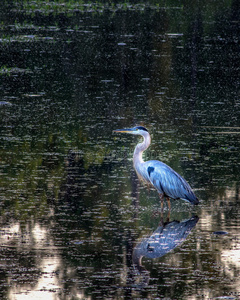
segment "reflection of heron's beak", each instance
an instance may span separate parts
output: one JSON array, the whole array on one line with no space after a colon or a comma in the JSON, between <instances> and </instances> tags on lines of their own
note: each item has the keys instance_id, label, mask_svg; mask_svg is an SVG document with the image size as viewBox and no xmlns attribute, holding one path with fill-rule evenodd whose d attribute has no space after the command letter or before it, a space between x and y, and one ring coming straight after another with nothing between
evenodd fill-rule
<instances>
[{"instance_id":1,"label":"reflection of heron's beak","mask_svg":"<svg viewBox=\"0 0 240 300\"><path fill-rule=\"evenodd\" d=\"M117 129L112 131L115 132L126 133L130 133L134 131L135 130L131 128L127 128L125 129Z\"/></svg>"}]
</instances>

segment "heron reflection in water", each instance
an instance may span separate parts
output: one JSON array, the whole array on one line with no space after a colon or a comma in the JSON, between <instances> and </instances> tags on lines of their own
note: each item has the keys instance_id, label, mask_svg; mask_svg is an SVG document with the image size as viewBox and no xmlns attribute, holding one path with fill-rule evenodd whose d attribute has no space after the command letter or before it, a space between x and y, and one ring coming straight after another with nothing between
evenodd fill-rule
<instances>
[{"instance_id":1,"label":"heron reflection in water","mask_svg":"<svg viewBox=\"0 0 240 300\"><path fill-rule=\"evenodd\" d=\"M143 137L143 141L136 146L133 157L133 164L139 179L158 190L161 202L161 206L163 209L163 202L165 196L168 203L169 210L171 207L170 202L170 198L175 199L182 199L196 205L200 202L189 185L184 178L183 178L169 166L162 162L157 160L152 160L144 162L142 158L143 153L149 146L151 142L151 138L149 133L147 129L142 126L137 126L132 128L120 129L114 130L114 132L127 133L135 135L139 135Z\"/></svg>"},{"instance_id":2,"label":"heron reflection in water","mask_svg":"<svg viewBox=\"0 0 240 300\"><path fill-rule=\"evenodd\" d=\"M157 229L153 232L151 236L142 240L139 244L137 244L133 250L132 261L133 259L133 266L145 277L144 284L147 284L149 279L149 274L146 270L142 265L142 258L145 257L153 259L161 257L165 255L183 242L197 223L199 219L197 216L191 218L180 222L178 221L167 222L165 223L162 222Z\"/></svg>"}]
</instances>

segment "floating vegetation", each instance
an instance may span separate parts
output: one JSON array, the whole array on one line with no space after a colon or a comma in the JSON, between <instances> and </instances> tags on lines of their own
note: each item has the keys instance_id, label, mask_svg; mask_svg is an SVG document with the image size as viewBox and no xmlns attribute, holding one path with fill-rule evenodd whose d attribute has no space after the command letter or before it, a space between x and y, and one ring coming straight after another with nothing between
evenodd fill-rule
<instances>
[{"instance_id":1,"label":"floating vegetation","mask_svg":"<svg viewBox=\"0 0 240 300\"><path fill-rule=\"evenodd\" d=\"M53 37L42 36L34 35L20 35L16 36L4 36L4 37L0 39L0 44L3 43L3 44L7 43L16 42L27 42L44 41L52 41L53 39Z\"/></svg>"},{"instance_id":2,"label":"floating vegetation","mask_svg":"<svg viewBox=\"0 0 240 300\"><path fill-rule=\"evenodd\" d=\"M16 67L12 67L2 66L0 69L0 75L8 75L15 74L24 73L24 74L28 73L32 73L33 72L29 69L25 69Z\"/></svg>"}]
</instances>

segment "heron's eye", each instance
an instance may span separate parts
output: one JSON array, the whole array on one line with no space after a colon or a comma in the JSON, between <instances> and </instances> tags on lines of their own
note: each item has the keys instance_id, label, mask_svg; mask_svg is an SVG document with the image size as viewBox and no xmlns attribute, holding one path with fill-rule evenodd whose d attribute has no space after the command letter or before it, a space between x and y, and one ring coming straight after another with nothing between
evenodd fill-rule
<instances>
[{"instance_id":1,"label":"heron's eye","mask_svg":"<svg viewBox=\"0 0 240 300\"><path fill-rule=\"evenodd\" d=\"M140 129L136 128L136 132L137 131Z\"/></svg>"}]
</instances>

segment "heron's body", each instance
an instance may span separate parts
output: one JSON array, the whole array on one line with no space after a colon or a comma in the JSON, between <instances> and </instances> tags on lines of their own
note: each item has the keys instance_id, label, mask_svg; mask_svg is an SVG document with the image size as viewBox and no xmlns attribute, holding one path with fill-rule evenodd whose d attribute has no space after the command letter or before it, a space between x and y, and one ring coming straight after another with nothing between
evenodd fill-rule
<instances>
[{"instance_id":1,"label":"heron's body","mask_svg":"<svg viewBox=\"0 0 240 300\"><path fill-rule=\"evenodd\" d=\"M143 179L146 183L151 185L157 189L158 193L170 198L175 199L180 199L186 200L194 204L198 204L198 201L192 190L190 186L180 175L167 165L162 162L155 160L151 160L143 163L140 168L143 171L139 177L139 167L135 168L139 178L142 174Z\"/></svg>"},{"instance_id":2,"label":"heron's body","mask_svg":"<svg viewBox=\"0 0 240 300\"><path fill-rule=\"evenodd\" d=\"M189 185L184 178L183 178L169 166L162 162L157 160L152 160L144 162L142 158L143 151L147 149L151 143L151 139L150 135L146 129L142 126L138 126L133 128L128 129L116 130L116 132L124 132L128 133L141 135L144 139L142 143L137 144L134 153L133 160L133 164L137 174L139 178L149 185L153 186L158 192L160 196L162 202L165 195L169 202L169 198L176 199L182 199L188 201L193 204L198 204L199 202L197 198ZM169 204L170 207L170 201Z\"/></svg>"}]
</instances>

